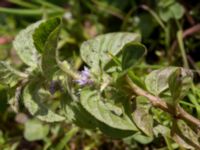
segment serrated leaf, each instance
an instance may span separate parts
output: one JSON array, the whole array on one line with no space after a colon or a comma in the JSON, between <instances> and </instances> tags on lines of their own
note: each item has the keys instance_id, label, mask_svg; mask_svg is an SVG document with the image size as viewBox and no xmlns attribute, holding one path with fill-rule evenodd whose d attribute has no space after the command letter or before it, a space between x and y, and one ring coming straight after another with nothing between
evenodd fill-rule
<instances>
[{"instance_id":1,"label":"serrated leaf","mask_svg":"<svg viewBox=\"0 0 200 150\"><path fill-rule=\"evenodd\" d=\"M36 120L28 120L25 124L24 136L26 140L31 141L40 140L44 139L47 135L49 131L49 126L47 125L43 125L40 121Z\"/></svg>"},{"instance_id":2,"label":"serrated leaf","mask_svg":"<svg viewBox=\"0 0 200 150\"><path fill-rule=\"evenodd\" d=\"M120 32L118 33L110 33L103 35L98 36L92 39L87 41L82 44L80 50L81 56L85 63L91 67L93 69L97 71L104 68L106 64L107 64L113 59L108 55L111 54L114 56L116 56L121 51L123 46L128 43L134 41L139 42L140 40L140 35L135 33L132 33Z\"/></svg>"},{"instance_id":3,"label":"serrated leaf","mask_svg":"<svg viewBox=\"0 0 200 150\"><path fill-rule=\"evenodd\" d=\"M24 104L25 106L32 115L35 116L39 119L43 121L50 122L55 122L62 121L66 118L55 113L49 109L43 104L41 103L40 94L39 96L39 91L40 87L38 86L41 84L37 83L40 82L40 81L36 82L33 82L28 84L25 88L23 92L23 96Z\"/></svg>"},{"instance_id":4,"label":"serrated leaf","mask_svg":"<svg viewBox=\"0 0 200 150\"><path fill-rule=\"evenodd\" d=\"M21 79L25 78L26 76L27 75L17 70L12 67L7 63L2 61L0 61L0 83L2 84L9 85L11 87L15 85L16 85L17 82Z\"/></svg>"},{"instance_id":5,"label":"serrated leaf","mask_svg":"<svg viewBox=\"0 0 200 150\"><path fill-rule=\"evenodd\" d=\"M176 120L178 121L174 121L173 124L172 130L171 135L172 133L172 138L182 147L189 149L200 149L200 143L198 139L198 135L182 120Z\"/></svg>"},{"instance_id":6,"label":"serrated leaf","mask_svg":"<svg viewBox=\"0 0 200 150\"><path fill-rule=\"evenodd\" d=\"M126 44L122 49L123 53L122 60L122 69L124 70L128 69L132 67L139 62L144 55L145 55L146 51L147 51L145 46L139 43L135 42L133 42Z\"/></svg>"},{"instance_id":7,"label":"serrated leaf","mask_svg":"<svg viewBox=\"0 0 200 150\"><path fill-rule=\"evenodd\" d=\"M137 131L137 129L133 123L128 116L124 113L122 115L118 115L113 112L107 107L106 106L103 99L98 93L99 92L88 90L89 89L85 89L83 90L82 90L80 99L81 101L82 106L94 117L101 122L111 127L116 129L123 130Z\"/></svg>"},{"instance_id":8,"label":"serrated leaf","mask_svg":"<svg viewBox=\"0 0 200 150\"><path fill-rule=\"evenodd\" d=\"M32 24L25 29L20 32L16 37L13 43L13 45L18 55L23 62L29 66L33 68L36 68L38 66L39 62L39 58L40 56L37 51L33 43L33 39L32 36L35 30L42 22L43 21L39 21L33 24Z\"/></svg>"},{"instance_id":9,"label":"serrated leaf","mask_svg":"<svg viewBox=\"0 0 200 150\"><path fill-rule=\"evenodd\" d=\"M153 118L152 116L149 112L150 106L151 106L148 101L145 97L140 96L138 97L137 97L136 101L136 105L134 110L132 114L133 118L134 121L138 128L148 136L151 137L153 137Z\"/></svg>"},{"instance_id":10,"label":"serrated leaf","mask_svg":"<svg viewBox=\"0 0 200 150\"><path fill-rule=\"evenodd\" d=\"M58 69L56 61L56 52L59 33L61 26L61 19L59 18L55 18L47 20L40 25L35 31L33 35L34 43L38 51L42 53L42 60L41 64L43 73L49 78L51 78L53 74Z\"/></svg>"}]
</instances>

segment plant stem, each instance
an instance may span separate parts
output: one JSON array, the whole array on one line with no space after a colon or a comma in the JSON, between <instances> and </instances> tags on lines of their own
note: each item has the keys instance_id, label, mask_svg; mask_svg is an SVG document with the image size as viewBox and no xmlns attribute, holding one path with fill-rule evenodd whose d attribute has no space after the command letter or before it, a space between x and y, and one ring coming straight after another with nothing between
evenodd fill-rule
<instances>
[{"instance_id":1,"label":"plant stem","mask_svg":"<svg viewBox=\"0 0 200 150\"><path fill-rule=\"evenodd\" d=\"M16 4L23 7L30 8L37 8L38 6L29 2L28 2L21 0L7 0L10 2L14 4Z\"/></svg>"},{"instance_id":2,"label":"plant stem","mask_svg":"<svg viewBox=\"0 0 200 150\"><path fill-rule=\"evenodd\" d=\"M0 7L0 12L4 13L18 15L29 16L36 15L34 16L39 16L43 15L44 11L43 9L22 9L6 8ZM51 14L61 14L65 12L62 10L63 11L59 10L54 10L48 9L47 8L46 13Z\"/></svg>"},{"instance_id":3,"label":"plant stem","mask_svg":"<svg viewBox=\"0 0 200 150\"><path fill-rule=\"evenodd\" d=\"M196 24L198 25L195 25L183 31L183 36L182 37L183 39L187 38L187 37L199 32L200 32L200 24ZM175 40L172 45L168 53L169 58L171 58L172 57L175 50L177 46L177 40ZM171 59L170 61L172 61Z\"/></svg>"},{"instance_id":4,"label":"plant stem","mask_svg":"<svg viewBox=\"0 0 200 150\"><path fill-rule=\"evenodd\" d=\"M180 49L183 61L183 64L185 68L189 68L189 67L186 54L183 42L183 37L182 30L179 30L177 33L178 44L179 44Z\"/></svg>"},{"instance_id":5,"label":"plant stem","mask_svg":"<svg viewBox=\"0 0 200 150\"><path fill-rule=\"evenodd\" d=\"M68 131L61 140L55 148L55 150L60 150L64 149L64 148L72 137L77 133L79 129L76 127L74 127Z\"/></svg>"},{"instance_id":6,"label":"plant stem","mask_svg":"<svg viewBox=\"0 0 200 150\"><path fill-rule=\"evenodd\" d=\"M161 109L166 112L167 112L173 116L174 118L178 118L182 119L187 122L191 124L196 126L199 130L200 128L200 120L199 120L188 113L182 108L179 106L177 106L178 113L176 115L176 112L173 106L169 105L163 100L160 98L149 93L145 91L134 83L132 81L128 76L126 76L126 80L129 85L135 94L146 97L151 102L153 106Z\"/></svg>"},{"instance_id":7,"label":"plant stem","mask_svg":"<svg viewBox=\"0 0 200 150\"><path fill-rule=\"evenodd\" d=\"M73 71L71 68L70 64L66 61L60 61L59 58L59 52L57 48L56 53L56 61L60 69L69 76L73 78L75 80L79 79L80 77L78 73Z\"/></svg>"}]
</instances>

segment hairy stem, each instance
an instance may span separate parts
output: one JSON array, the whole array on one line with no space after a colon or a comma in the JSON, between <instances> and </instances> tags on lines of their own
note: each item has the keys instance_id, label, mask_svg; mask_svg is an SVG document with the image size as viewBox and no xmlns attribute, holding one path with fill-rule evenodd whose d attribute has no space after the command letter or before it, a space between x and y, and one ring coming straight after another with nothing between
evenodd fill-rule
<instances>
[{"instance_id":1,"label":"hairy stem","mask_svg":"<svg viewBox=\"0 0 200 150\"><path fill-rule=\"evenodd\" d=\"M183 119L185 121L195 126L200 129L200 120L199 120L188 113L182 108L179 106L177 106L178 113L177 114L173 106L169 105L163 100L162 99L147 92L138 86L134 83L132 81L128 76L126 76L126 80L129 85L135 94L146 97L151 102L153 106L161 109L166 112L167 112L173 116L171 117Z\"/></svg>"}]
</instances>

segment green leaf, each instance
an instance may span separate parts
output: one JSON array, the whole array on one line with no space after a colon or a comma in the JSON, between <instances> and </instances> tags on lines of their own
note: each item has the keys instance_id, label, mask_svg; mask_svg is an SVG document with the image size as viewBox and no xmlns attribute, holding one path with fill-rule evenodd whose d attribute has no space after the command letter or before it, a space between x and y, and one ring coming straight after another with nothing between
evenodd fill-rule
<instances>
[{"instance_id":1,"label":"green leaf","mask_svg":"<svg viewBox=\"0 0 200 150\"><path fill-rule=\"evenodd\" d=\"M145 84L146 86L148 91L155 95L159 95L160 94L169 88L170 88L171 91L172 92L178 92L176 88L180 88L180 87L174 87L175 81L173 82L174 79L172 78L177 78L173 76L179 76L175 74L179 74L180 76L181 83L181 89L178 90L181 90L179 97L179 98L183 98L187 93L191 86L193 74L190 70L179 67L167 67L161 69L152 71L146 78L145 80ZM178 72L179 68L180 70L180 74ZM172 94L177 97L178 96L174 95L175 93ZM178 86L180 85L175 85ZM170 81L171 79L172 81ZM169 86L170 83L170 87Z\"/></svg>"},{"instance_id":2,"label":"green leaf","mask_svg":"<svg viewBox=\"0 0 200 150\"><path fill-rule=\"evenodd\" d=\"M177 68L176 71L173 72L170 76L168 81L169 85L169 89L173 99L173 103L176 105L180 99L182 99L186 94L187 96L187 94L189 90L192 86L192 78L193 76L192 71L185 69L181 68Z\"/></svg>"},{"instance_id":3,"label":"green leaf","mask_svg":"<svg viewBox=\"0 0 200 150\"><path fill-rule=\"evenodd\" d=\"M188 94L189 89L192 87L193 81L193 72L191 70L187 69L181 68L181 78L182 86L181 90L180 99L181 99Z\"/></svg>"},{"instance_id":4,"label":"green leaf","mask_svg":"<svg viewBox=\"0 0 200 150\"><path fill-rule=\"evenodd\" d=\"M162 20L166 22L172 18L177 19L183 18L182 17L184 14L184 9L182 5L179 3L175 2L169 5L163 6L165 7L160 7L159 10L159 14Z\"/></svg>"},{"instance_id":5,"label":"green leaf","mask_svg":"<svg viewBox=\"0 0 200 150\"><path fill-rule=\"evenodd\" d=\"M61 101L61 105L64 111L64 114L68 120L74 123L78 126L83 128L94 129L97 127L97 123L96 119L92 116L83 108L81 104L76 101L78 100L77 98L74 94L74 96L71 96L67 91L64 96L63 94Z\"/></svg>"},{"instance_id":6,"label":"green leaf","mask_svg":"<svg viewBox=\"0 0 200 150\"><path fill-rule=\"evenodd\" d=\"M136 33L130 33L122 32L120 33L110 33L103 35L98 36L92 39L87 41L82 44L80 50L81 56L85 63L91 67L93 69L97 71L104 68L106 64L107 64L113 59L108 55L111 54L114 56L116 56L122 49L124 45L130 42L135 41L140 41L140 35Z\"/></svg>"},{"instance_id":7,"label":"green leaf","mask_svg":"<svg viewBox=\"0 0 200 150\"><path fill-rule=\"evenodd\" d=\"M48 39L51 33L59 26L60 26L61 22L61 19L59 18L52 18L54 19L50 19L45 21L41 24L38 26L33 35L34 44L37 50L42 53L45 51L46 42L48 42Z\"/></svg>"},{"instance_id":8,"label":"green leaf","mask_svg":"<svg viewBox=\"0 0 200 150\"><path fill-rule=\"evenodd\" d=\"M157 126L153 128L154 135L157 137L159 136L160 133L163 137L170 137L170 129L168 127L161 125L157 125Z\"/></svg>"},{"instance_id":9,"label":"green leaf","mask_svg":"<svg viewBox=\"0 0 200 150\"><path fill-rule=\"evenodd\" d=\"M185 11L184 10L183 6L179 3L175 2L177 3L175 3L171 6L169 7L171 8L169 8L173 15L173 16L175 19L179 19L183 17Z\"/></svg>"},{"instance_id":10,"label":"green leaf","mask_svg":"<svg viewBox=\"0 0 200 150\"><path fill-rule=\"evenodd\" d=\"M17 70L12 67L7 63L2 61L0 61L0 82L1 84L10 85L8 86L12 87L20 80L27 77L27 75Z\"/></svg>"},{"instance_id":11,"label":"green leaf","mask_svg":"<svg viewBox=\"0 0 200 150\"><path fill-rule=\"evenodd\" d=\"M16 37L13 43L13 45L18 55L23 62L29 66L33 68L36 68L38 66L39 62L39 58L40 56L37 51L33 43L33 39L32 36L35 30L42 22L43 21L39 21L29 26L25 29L20 32Z\"/></svg>"},{"instance_id":12,"label":"green leaf","mask_svg":"<svg viewBox=\"0 0 200 150\"><path fill-rule=\"evenodd\" d=\"M167 8L160 8L159 11L159 15L162 20L166 22L170 20L173 16L173 13L169 10L168 6Z\"/></svg>"},{"instance_id":13,"label":"green leaf","mask_svg":"<svg viewBox=\"0 0 200 150\"><path fill-rule=\"evenodd\" d=\"M158 95L164 91L168 88L168 79L173 72L178 68L176 67L168 67L161 69L152 71L149 75L148 74L145 80L145 83L148 91L155 95Z\"/></svg>"},{"instance_id":14,"label":"green leaf","mask_svg":"<svg viewBox=\"0 0 200 150\"><path fill-rule=\"evenodd\" d=\"M146 136L139 132L138 132L132 136L134 138L132 139L136 139L134 140L142 144L148 144L152 142L153 140L153 136Z\"/></svg>"},{"instance_id":15,"label":"green leaf","mask_svg":"<svg viewBox=\"0 0 200 150\"><path fill-rule=\"evenodd\" d=\"M134 131L130 131L122 130L111 127L106 124L101 122L98 120L92 115L87 111L86 111L81 104L77 102L78 98L76 96L70 96L69 94L65 94L62 99L62 104L61 102L63 109L64 109L66 118L80 127L84 128L93 129L99 129L105 134L113 138L121 138L129 136L135 133ZM115 111L116 109L116 107L113 108L111 105L113 111L114 110L116 113L119 111ZM73 101L72 98L73 97ZM108 107L110 107L109 105Z\"/></svg>"},{"instance_id":16,"label":"green leaf","mask_svg":"<svg viewBox=\"0 0 200 150\"><path fill-rule=\"evenodd\" d=\"M82 106L94 117L101 122L111 127L116 129L123 130L137 131L137 129L133 123L130 119L128 115L124 113L119 115L120 114L116 114L113 110L111 110L106 106L105 101L98 93L99 92L88 90L90 89L85 89L83 90L82 90L80 99L81 101Z\"/></svg>"},{"instance_id":17,"label":"green leaf","mask_svg":"<svg viewBox=\"0 0 200 150\"><path fill-rule=\"evenodd\" d=\"M177 68L170 76L168 81L169 87L170 92L172 96L174 104L176 105L178 102L177 102L180 96L182 88L182 84L181 73L181 68Z\"/></svg>"},{"instance_id":18,"label":"green leaf","mask_svg":"<svg viewBox=\"0 0 200 150\"><path fill-rule=\"evenodd\" d=\"M162 1L158 1L158 6L160 7L164 7L164 8L169 6L173 4L175 1L176 0L160 0Z\"/></svg>"},{"instance_id":19,"label":"green leaf","mask_svg":"<svg viewBox=\"0 0 200 150\"><path fill-rule=\"evenodd\" d=\"M137 26L140 30L142 37L143 38L145 39L150 37L154 31L154 30L158 24L157 24L155 20L153 19L152 18L151 14L147 13L140 13L142 14L138 15L139 23L138 21Z\"/></svg>"},{"instance_id":20,"label":"green leaf","mask_svg":"<svg viewBox=\"0 0 200 150\"><path fill-rule=\"evenodd\" d=\"M173 122L173 124L171 134L173 135L171 135L174 140L182 147L189 149L200 149L200 144L198 138L199 138L197 134L182 120L177 120Z\"/></svg>"},{"instance_id":21,"label":"green leaf","mask_svg":"<svg viewBox=\"0 0 200 150\"><path fill-rule=\"evenodd\" d=\"M100 122L98 122L98 127L102 132L104 134L110 137L115 138L121 139L122 138L128 137L134 134L135 132L136 131L124 130L123 130L111 127L104 123Z\"/></svg>"},{"instance_id":22,"label":"green leaf","mask_svg":"<svg viewBox=\"0 0 200 150\"><path fill-rule=\"evenodd\" d=\"M68 79L65 79L65 85L66 89L64 94L61 97L61 106L64 112L64 114L67 120L74 123L78 126L82 128L95 129L97 126L97 120L88 113L82 106L79 101L79 96L76 95L76 93L73 88L71 88L68 84Z\"/></svg>"},{"instance_id":23,"label":"green leaf","mask_svg":"<svg viewBox=\"0 0 200 150\"><path fill-rule=\"evenodd\" d=\"M28 84L25 88L23 92L23 96L24 104L25 106L32 115L37 117L39 119L43 121L50 122L54 122L63 121L65 119L64 117L59 115L48 109L45 105L41 103L41 98L39 93L40 87L40 82L42 81L36 81Z\"/></svg>"},{"instance_id":24,"label":"green leaf","mask_svg":"<svg viewBox=\"0 0 200 150\"><path fill-rule=\"evenodd\" d=\"M23 86L19 86L17 87L16 87L15 91L12 95L12 91L13 90L9 89L9 95L8 93L9 97L10 97L8 102L10 106L15 113L18 113L19 111L19 103L21 99L22 91L21 93L22 89Z\"/></svg>"},{"instance_id":25,"label":"green leaf","mask_svg":"<svg viewBox=\"0 0 200 150\"><path fill-rule=\"evenodd\" d=\"M135 111L134 109L132 116L133 114L133 119L138 128L148 136L151 137L153 137L153 118L151 114L150 115L149 110L151 106L148 101L145 97L139 96L138 98L137 96L136 102Z\"/></svg>"},{"instance_id":26,"label":"green leaf","mask_svg":"<svg viewBox=\"0 0 200 150\"><path fill-rule=\"evenodd\" d=\"M122 60L122 69L124 70L128 69L132 67L136 64L137 64L140 59L141 61L141 58L145 55L146 51L147 51L145 46L139 43L133 42L126 44L122 49L123 53Z\"/></svg>"},{"instance_id":27,"label":"green leaf","mask_svg":"<svg viewBox=\"0 0 200 150\"><path fill-rule=\"evenodd\" d=\"M136 132L136 133L130 136L123 139L125 142L126 143L130 145L134 145L134 143L138 142L144 145L151 143L153 141L153 137L146 136L144 135L140 132Z\"/></svg>"},{"instance_id":28,"label":"green leaf","mask_svg":"<svg viewBox=\"0 0 200 150\"><path fill-rule=\"evenodd\" d=\"M41 24L40 25L35 31L33 35L34 43L38 51L42 53L42 65L41 63L43 73L49 78L51 78L53 74L58 69L56 61L56 52L58 40L60 30L61 26L61 19L59 18L54 18L46 21Z\"/></svg>"},{"instance_id":29,"label":"green leaf","mask_svg":"<svg viewBox=\"0 0 200 150\"><path fill-rule=\"evenodd\" d=\"M40 121L36 120L28 120L25 124L24 136L26 140L31 141L41 140L45 138L47 135L49 131L49 126L47 125L43 125Z\"/></svg>"}]
</instances>

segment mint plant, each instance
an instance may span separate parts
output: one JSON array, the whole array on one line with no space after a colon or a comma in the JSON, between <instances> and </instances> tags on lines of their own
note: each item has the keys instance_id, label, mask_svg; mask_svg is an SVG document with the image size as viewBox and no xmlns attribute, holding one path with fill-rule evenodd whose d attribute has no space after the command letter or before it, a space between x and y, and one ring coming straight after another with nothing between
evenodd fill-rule
<instances>
[{"instance_id":1,"label":"mint plant","mask_svg":"<svg viewBox=\"0 0 200 150\"><path fill-rule=\"evenodd\" d=\"M16 51L21 60L26 64L25 70L18 70L11 66L8 62L0 61L0 81L12 89L16 90L10 94L12 107L17 111L21 111L18 109L20 101L32 116L48 123L68 121L82 128L86 128L92 130L100 130L102 133L114 138L132 138L139 143L146 144L150 143L156 138L161 135L168 141L174 141L184 148L195 149L200 149L199 137L200 121L181 107L180 102L189 92L193 85L193 74L191 70L180 67L175 67L171 66L152 71L146 76L140 76L137 69L146 53L147 49L141 42L141 37L139 33L118 32L101 35L82 43L80 47L80 56L83 61L83 69L75 67L75 60L70 61L62 58L62 56L59 52L60 37L63 26L61 18L51 18L53 19L39 21L22 30L15 39L13 44ZM59 107L53 109L47 105L48 101L54 95L60 102Z\"/></svg>"}]
</instances>

